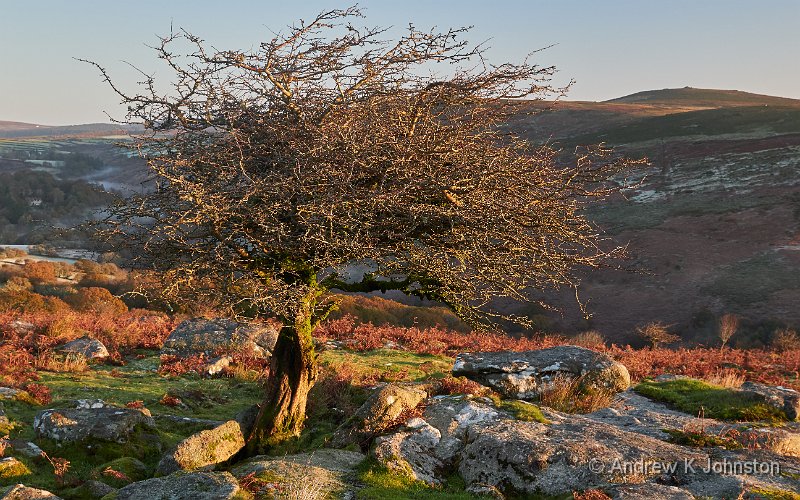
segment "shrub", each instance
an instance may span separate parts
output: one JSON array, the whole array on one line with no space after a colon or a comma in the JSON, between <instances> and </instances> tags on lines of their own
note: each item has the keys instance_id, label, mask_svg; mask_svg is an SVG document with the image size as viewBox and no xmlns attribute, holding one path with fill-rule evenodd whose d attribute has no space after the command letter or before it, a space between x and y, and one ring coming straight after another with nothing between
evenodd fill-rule
<instances>
[{"instance_id":1,"label":"shrub","mask_svg":"<svg viewBox=\"0 0 800 500\"><path fill-rule=\"evenodd\" d=\"M24 267L24 274L33 284L48 283L53 283L56 279L56 267L53 262L43 261L27 261Z\"/></svg>"},{"instance_id":2,"label":"shrub","mask_svg":"<svg viewBox=\"0 0 800 500\"><path fill-rule=\"evenodd\" d=\"M733 314L727 313L720 318L718 335L721 341L720 349L724 348L726 344L736 332L739 326L740 321L739 317Z\"/></svg>"},{"instance_id":3,"label":"shrub","mask_svg":"<svg viewBox=\"0 0 800 500\"><path fill-rule=\"evenodd\" d=\"M78 311L87 312L93 312L101 314L105 313L114 314L123 314L129 310L123 301L112 295L110 291L104 288L96 287L79 288L76 293L65 297L65 301Z\"/></svg>"},{"instance_id":4,"label":"shrub","mask_svg":"<svg viewBox=\"0 0 800 500\"><path fill-rule=\"evenodd\" d=\"M680 340L680 337L667 331L673 325L666 325L660 322L652 322L636 328L637 333L650 342L653 348L657 348L661 344L667 344L676 342Z\"/></svg>"},{"instance_id":5,"label":"shrub","mask_svg":"<svg viewBox=\"0 0 800 500\"><path fill-rule=\"evenodd\" d=\"M596 350L600 350L604 348L606 343L605 339L601 333L595 330L588 330L578 334L570 340L575 345Z\"/></svg>"},{"instance_id":6,"label":"shrub","mask_svg":"<svg viewBox=\"0 0 800 500\"><path fill-rule=\"evenodd\" d=\"M617 395L612 391L591 387L580 377L572 377L560 375L556 375L542 390L539 400L540 404L565 413L590 413L611 406Z\"/></svg>"},{"instance_id":7,"label":"shrub","mask_svg":"<svg viewBox=\"0 0 800 500\"><path fill-rule=\"evenodd\" d=\"M787 328L782 328L775 331L771 340L771 347L778 352L782 352L800 349L800 336L795 330Z\"/></svg>"}]
</instances>

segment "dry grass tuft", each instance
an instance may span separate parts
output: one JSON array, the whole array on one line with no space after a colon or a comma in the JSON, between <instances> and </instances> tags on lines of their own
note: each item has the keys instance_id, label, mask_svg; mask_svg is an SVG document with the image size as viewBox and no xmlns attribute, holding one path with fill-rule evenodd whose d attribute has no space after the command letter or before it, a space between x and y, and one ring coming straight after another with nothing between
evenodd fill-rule
<instances>
[{"instance_id":1,"label":"dry grass tuft","mask_svg":"<svg viewBox=\"0 0 800 500\"><path fill-rule=\"evenodd\" d=\"M561 375L557 375L549 382L542 392L540 398L540 404L565 413L590 413L611 406L617 397L615 392L589 387L583 379Z\"/></svg>"}]
</instances>

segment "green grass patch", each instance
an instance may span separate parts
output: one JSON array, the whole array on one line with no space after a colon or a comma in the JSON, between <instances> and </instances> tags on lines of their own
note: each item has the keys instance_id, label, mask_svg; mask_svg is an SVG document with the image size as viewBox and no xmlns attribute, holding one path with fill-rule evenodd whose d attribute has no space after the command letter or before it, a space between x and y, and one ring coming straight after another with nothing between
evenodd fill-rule
<instances>
[{"instance_id":1,"label":"green grass patch","mask_svg":"<svg viewBox=\"0 0 800 500\"><path fill-rule=\"evenodd\" d=\"M742 498L749 500L800 500L800 494L791 491L767 488L757 488L748 491Z\"/></svg>"},{"instance_id":2,"label":"green grass patch","mask_svg":"<svg viewBox=\"0 0 800 500\"><path fill-rule=\"evenodd\" d=\"M401 474L391 471L373 459L368 459L358 468L358 478L366 486L359 490L357 496L359 500L470 500L483 497L479 497L466 492L464 481L457 476L449 477L446 486L438 488L432 487L421 481L415 480Z\"/></svg>"},{"instance_id":3,"label":"green grass patch","mask_svg":"<svg viewBox=\"0 0 800 500\"><path fill-rule=\"evenodd\" d=\"M165 414L213 420L229 420L239 412L258 402L263 396L261 386L254 382L244 382L231 379L205 379L195 375L176 377L165 377L157 374L158 356L151 353L148 357L132 361L126 366L114 368L99 365L83 373L62 373L40 372L41 382L51 388L53 400L46 408L56 408L75 399L99 399L122 406L131 401L142 401L155 417ZM15 456L33 472L24 478L24 484L61 494L79 481L98 478L99 468L120 457L133 457L141 460L150 471L154 470L163 453L183 439L204 428L196 424L182 424L169 420L155 419L157 426L155 430L139 429L129 443L101 443L60 445L47 439L36 439L32 424L36 413L46 407L19 400L3 400L6 415L16 424L10 437L36 442L49 456L70 460L65 486L57 482L51 465L41 457L29 458L15 453L13 449L6 450L6 455ZM181 395L186 407L167 407L158 403L164 393ZM12 478L0 479L0 488L20 481ZM115 465L125 464L124 460Z\"/></svg>"},{"instance_id":4,"label":"green grass patch","mask_svg":"<svg viewBox=\"0 0 800 500\"><path fill-rule=\"evenodd\" d=\"M496 407L509 413L517 420L547 424L551 423L544 415L539 407L534 404L519 400L503 400L494 394L491 398Z\"/></svg>"},{"instance_id":5,"label":"green grass patch","mask_svg":"<svg viewBox=\"0 0 800 500\"><path fill-rule=\"evenodd\" d=\"M356 352L340 349L323 351L320 356L320 363L336 368L346 364L350 367L362 371L366 374L371 373L386 381L421 381L431 378L440 378L451 372L453 364L453 358L389 349L379 349L361 352Z\"/></svg>"},{"instance_id":6,"label":"green grass patch","mask_svg":"<svg viewBox=\"0 0 800 500\"><path fill-rule=\"evenodd\" d=\"M655 400L667 403L687 413L727 421L763 421L771 423L780 423L786 421L786 415L781 411L764 403L762 399L756 396L693 379L679 379L662 382L644 381L637 385L634 389L638 393Z\"/></svg>"},{"instance_id":7,"label":"green grass patch","mask_svg":"<svg viewBox=\"0 0 800 500\"><path fill-rule=\"evenodd\" d=\"M681 445L701 448L708 447L721 447L727 449L740 449L744 446L733 438L715 435L702 432L691 432L674 429L665 429L664 431L670 435L670 442Z\"/></svg>"}]
</instances>

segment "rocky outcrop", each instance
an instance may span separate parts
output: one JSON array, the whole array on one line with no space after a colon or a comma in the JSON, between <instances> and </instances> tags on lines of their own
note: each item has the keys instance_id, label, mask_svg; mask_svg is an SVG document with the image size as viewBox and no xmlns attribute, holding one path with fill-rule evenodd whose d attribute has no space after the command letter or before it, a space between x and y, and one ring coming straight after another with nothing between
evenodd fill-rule
<instances>
[{"instance_id":1,"label":"rocky outcrop","mask_svg":"<svg viewBox=\"0 0 800 500\"><path fill-rule=\"evenodd\" d=\"M392 425L397 423L401 416L417 407L428 395L429 387L424 385L411 385L389 384L374 392L352 417L345 422L336 431L332 439L332 447L343 447L353 443L363 446L367 445L371 439Z\"/></svg>"},{"instance_id":2,"label":"rocky outcrop","mask_svg":"<svg viewBox=\"0 0 800 500\"><path fill-rule=\"evenodd\" d=\"M117 489L103 482L95 480L89 480L78 486L64 492L65 496L70 499L100 499L115 492Z\"/></svg>"},{"instance_id":3,"label":"rocky outcrop","mask_svg":"<svg viewBox=\"0 0 800 500\"><path fill-rule=\"evenodd\" d=\"M630 385L630 376L625 366L606 355L585 348L574 346L558 346L553 348L522 352L504 352L462 353L457 356L453 370L453 376L464 376L481 384L492 388L509 398L528 400L537 400L550 383L560 377L579 379L586 388L600 389L615 392L626 390Z\"/></svg>"},{"instance_id":4,"label":"rocky outcrop","mask_svg":"<svg viewBox=\"0 0 800 500\"><path fill-rule=\"evenodd\" d=\"M270 356L277 340L278 332L276 327L269 325L260 325L240 323L226 319L211 319L197 318L184 321L173 330L165 341L161 351L161 355L174 355L182 357L203 354L210 358L214 358L222 354L240 351L245 351L264 356Z\"/></svg>"},{"instance_id":5,"label":"rocky outcrop","mask_svg":"<svg viewBox=\"0 0 800 500\"><path fill-rule=\"evenodd\" d=\"M320 449L313 452L279 457L265 456L256 456L233 467L230 471L238 480L248 476L264 480L268 487L285 491L289 498L343 498L348 487L346 476L353 473L358 465L365 459L365 455L351 451L328 449ZM267 492L262 492L266 498L272 498Z\"/></svg>"},{"instance_id":6,"label":"rocky outcrop","mask_svg":"<svg viewBox=\"0 0 800 500\"><path fill-rule=\"evenodd\" d=\"M240 494L241 489L236 479L228 472L179 472L163 477L155 478L133 483L118 490L114 496L114 500L147 500L158 499L181 500L232 500Z\"/></svg>"},{"instance_id":7,"label":"rocky outcrop","mask_svg":"<svg viewBox=\"0 0 800 500\"><path fill-rule=\"evenodd\" d=\"M109 353L105 345L98 340L88 336L84 336L69 342L57 348L57 351L67 354L77 354L83 356L87 359L104 359L108 357Z\"/></svg>"},{"instance_id":8,"label":"rocky outcrop","mask_svg":"<svg viewBox=\"0 0 800 500\"><path fill-rule=\"evenodd\" d=\"M792 475L800 472L800 462L787 454L779 455L775 448L725 450L720 448L694 448L666 442L670 435L661 430L663 425L690 424L694 417L669 410L662 416L658 407L647 408L637 414L643 419L624 413L633 400L624 400L621 411L603 410L597 415L571 415L544 409L550 424L515 420L483 397L431 397L422 416L410 419L397 432L375 439L374 456L395 472L435 485L441 484L455 468L471 492L492 495L560 495L597 488L616 498L691 498L695 497L735 498L747 488L799 489ZM754 462L777 465L783 474L741 473L727 474L704 470L709 464L718 467ZM709 429L714 429L715 422L708 421ZM642 397L626 391L635 399ZM789 432L788 428L774 432Z\"/></svg>"},{"instance_id":9,"label":"rocky outcrop","mask_svg":"<svg viewBox=\"0 0 800 500\"><path fill-rule=\"evenodd\" d=\"M118 408L106 406L102 407L90 407L51 409L42 410L36 414L33 425L37 436L54 440L60 442L79 442L89 440L95 440L113 442L126 442L137 428L155 429L155 423L147 409Z\"/></svg>"},{"instance_id":10,"label":"rocky outcrop","mask_svg":"<svg viewBox=\"0 0 800 500\"><path fill-rule=\"evenodd\" d=\"M800 392L792 389L778 386L769 386L762 384L748 381L741 385L740 390L754 394L764 399L766 403L784 412L788 420L793 421L800 420Z\"/></svg>"},{"instance_id":11,"label":"rocky outcrop","mask_svg":"<svg viewBox=\"0 0 800 500\"><path fill-rule=\"evenodd\" d=\"M22 484L15 484L4 489L0 488L0 500L62 500L61 498L45 490L28 487Z\"/></svg>"},{"instance_id":12,"label":"rocky outcrop","mask_svg":"<svg viewBox=\"0 0 800 500\"><path fill-rule=\"evenodd\" d=\"M177 447L165 455L157 465L157 475L167 475L179 470L212 470L216 465L228 460L241 450L245 445L245 431L239 421L231 420L214 428L198 432L180 442Z\"/></svg>"}]
</instances>

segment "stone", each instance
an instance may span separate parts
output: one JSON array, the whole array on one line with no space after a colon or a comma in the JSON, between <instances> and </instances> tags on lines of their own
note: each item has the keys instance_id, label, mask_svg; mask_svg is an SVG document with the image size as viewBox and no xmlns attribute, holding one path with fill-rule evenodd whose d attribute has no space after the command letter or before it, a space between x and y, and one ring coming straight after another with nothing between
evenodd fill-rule
<instances>
[{"instance_id":1,"label":"stone","mask_svg":"<svg viewBox=\"0 0 800 500\"><path fill-rule=\"evenodd\" d=\"M157 475L167 475L180 470L213 470L215 466L230 459L244 447L246 443L245 431L239 421L230 420L214 428L197 432L182 441L162 458L157 467Z\"/></svg>"},{"instance_id":2,"label":"stone","mask_svg":"<svg viewBox=\"0 0 800 500\"><path fill-rule=\"evenodd\" d=\"M7 457L3 458L0 458L0 480L6 480L31 474L31 472L25 464L13 457Z\"/></svg>"},{"instance_id":3,"label":"stone","mask_svg":"<svg viewBox=\"0 0 800 500\"><path fill-rule=\"evenodd\" d=\"M97 477L105 483L115 488L123 487L133 482L144 480L150 477L148 466L136 458L130 457L121 457L101 465L92 470L93 477Z\"/></svg>"},{"instance_id":4,"label":"stone","mask_svg":"<svg viewBox=\"0 0 800 500\"><path fill-rule=\"evenodd\" d=\"M17 396L21 391L17 389L6 387L0 387L0 400L7 399L16 399Z\"/></svg>"},{"instance_id":5,"label":"stone","mask_svg":"<svg viewBox=\"0 0 800 500\"><path fill-rule=\"evenodd\" d=\"M428 395L427 386L421 386L394 384L389 384L372 393L362 406L358 409L354 415L340 426L335 432L331 442L333 447L343 447L354 443L365 448L374 437L387 428L396 423L401 416L417 407Z\"/></svg>"},{"instance_id":6,"label":"stone","mask_svg":"<svg viewBox=\"0 0 800 500\"><path fill-rule=\"evenodd\" d=\"M470 399L460 396L438 396L431 399L424 412L423 418L440 432L441 438L436 447L435 453L438 458L446 462L452 460L463 447L467 431L473 425L489 423L498 421L503 415L489 403Z\"/></svg>"},{"instance_id":7,"label":"stone","mask_svg":"<svg viewBox=\"0 0 800 500\"><path fill-rule=\"evenodd\" d=\"M38 446L34 443L21 439L11 439L9 443L15 454L23 455L24 456L30 458L40 457L43 450Z\"/></svg>"},{"instance_id":8,"label":"stone","mask_svg":"<svg viewBox=\"0 0 800 500\"><path fill-rule=\"evenodd\" d=\"M272 325L261 325L241 323L226 319L212 319L197 318L184 321L173 330L165 341L161 351L161 355L174 355L183 357L201 354L211 358L224 354L240 351L246 351L258 355L266 357L270 356L277 340L278 328Z\"/></svg>"},{"instance_id":9,"label":"stone","mask_svg":"<svg viewBox=\"0 0 800 500\"><path fill-rule=\"evenodd\" d=\"M177 472L168 476L149 479L133 483L118 490L114 496L114 500L149 500L158 499L181 500L232 500L239 497L241 489L236 479L229 472Z\"/></svg>"},{"instance_id":10,"label":"stone","mask_svg":"<svg viewBox=\"0 0 800 500\"><path fill-rule=\"evenodd\" d=\"M155 423L148 410L125 408L103 407L101 408L76 408L48 409L40 411L36 414L33 425L37 436L54 440L60 442L78 442L90 440L95 440L121 443L126 442L138 427L154 429Z\"/></svg>"},{"instance_id":11,"label":"stone","mask_svg":"<svg viewBox=\"0 0 800 500\"><path fill-rule=\"evenodd\" d=\"M0 500L63 500L54 494L44 490L28 487L22 484L16 484L0 490Z\"/></svg>"},{"instance_id":12,"label":"stone","mask_svg":"<svg viewBox=\"0 0 800 500\"><path fill-rule=\"evenodd\" d=\"M393 472L436 486L443 483L438 473L445 467L445 461L436 456L436 450L441 440L441 432L420 418L415 418L408 421L406 425L406 430L386 436L381 436L376 439L373 451L375 458Z\"/></svg>"},{"instance_id":13,"label":"stone","mask_svg":"<svg viewBox=\"0 0 800 500\"><path fill-rule=\"evenodd\" d=\"M105 345L98 340L85 335L84 336L69 342L57 348L57 351L68 354L78 354L83 356L87 359L104 359L108 357L109 353Z\"/></svg>"},{"instance_id":14,"label":"stone","mask_svg":"<svg viewBox=\"0 0 800 500\"><path fill-rule=\"evenodd\" d=\"M0 401L0 437L5 434L7 434L11 427L11 422L5 413L3 404Z\"/></svg>"},{"instance_id":15,"label":"stone","mask_svg":"<svg viewBox=\"0 0 800 500\"><path fill-rule=\"evenodd\" d=\"M231 364L233 360L232 356L225 355L209 360L205 368L205 372L209 375L213 376L221 372Z\"/></svg>"},{"instance_id":16,"label":"stone","mask_svg":"<svg viewBox=\"0 0 800 500\"><path fill-rule=\"evenodd\" d=\"M82 484L66 491L63 493L69 498L92 499L100 499L117 491L114 487L102 482L94 480L88 480Z\"/></svg>"},{"instance_id":17,"label":"stone","mask_svg":"<svg viewBox=\"0 0 800 500\"><path fill-rule=\"evenodd\" d=\"M793 421L800 420L800 392L793 389L777 386L770 386L763 384L748 381L743 383L739 390L757 395L763 398L766 403L784 412L788 420Z\"/></svg>"},{"instance_id":18,"label":"stone","mask_svg":"<svg viewBox=\"0 0 800 500\"><path fill-rule=\"evenodd\" d=\"M453 376L464 376L481 384L492 388L509 398L535 401L556 377L579 378L586 387L616 392L626 390L630 385L630 376L625 366L604 354L576 346L557 346L552 348L522 352L502 352L462 353L457 355L453 370Z\"/></svg>"},{"instance_id":19,"label":"stone","mask_svg":"<svg viewBox=\"0 0 800 500\"><path fill-rule=\"evenodd\" d=\"M692 500L695 498L692 494L685 490L677 487L651 483L644 483L642 484L631 484L619 485L611 487L608 492L613 500Z\"/></svg>"},{"instance_id":20,"label":"stone","mask_svg":"<svg viewBox=\"0 0 800 500\"><path fill-rule=\"evenodd\" d=\"M460 455L459 472L468 485L475 484L489 485L522 494L559 495L570 492L603 487L610 484L637 483L656 479L663 474L655 473L643 474L636 470L628 470L618 466L639 463L680 464L693 460L702 465L709 458L706 454L667 443L659 440L581 418L574 417L553 425L505 420L483 426L474 426L468 429L467 442ZM682 477L688 474L679 466L670 476Z\"/></svg>"},{"instance_id":21,"label":"stone","mask_svg":"<svg viewBox=\"0 0 800 500\"><path fill-rule=\"evenodd\" d=\"M249 476L261 479L267 483L269 488L278 489L284 493L286 498L343 498L348 496L347 486L345 476L352 474L360 463L365 459L365 455L357 452L332 449L319 449L312 452L285 456L257 456L238 464L231 469L231 473L238 479Z\"/></svg>"}]
</instances>

